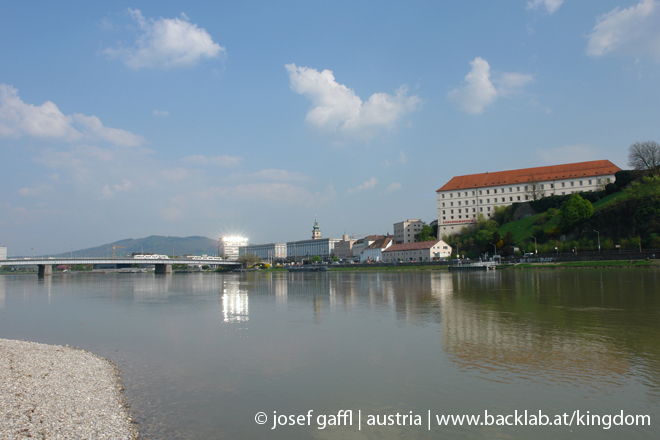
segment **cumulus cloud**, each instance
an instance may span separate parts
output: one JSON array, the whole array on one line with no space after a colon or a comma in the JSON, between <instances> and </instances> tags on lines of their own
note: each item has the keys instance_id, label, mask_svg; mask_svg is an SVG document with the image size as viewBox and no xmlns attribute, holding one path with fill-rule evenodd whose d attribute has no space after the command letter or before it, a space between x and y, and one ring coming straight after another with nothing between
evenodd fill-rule
<instances>
[{"instance_id":1,"label":"cumulus cloud","mask_svg":"<svg viewBox=\"0 0 660 440\"><path fill-rule=\"evenodd\" d=\"M385 193L385 194L389 194L402 188L402 186L400 183L396 182L395 182L387 186Z\"/></svg>"},{"instance_id":2,"label":"cumulus cloud","mask_svg":"<svg viewBox=\"0 0 660 440\"><path fill-rule=\"evenodd\" d=\"M508 97L520 93L524 87L533 80L533 75L516 73L503 73L491 82L490 64L481 57L477 57L470 63L472 67L470 72L466 75L464 83L462 86L453 90L448 93L448 99L458 105L461 110L470 114L479 114L483 112L485 108L495 102L498 97ZM493 81L498 84L499 88L495 86Z\"/></svg>"},{"instance_id":3,"label":"cumulus cloud","mask_svg":"<svg viewBox=\"0 0 660 440\"><path fill-rule=\"evenodd\" d=\"M376 177L371 177L369 180L361 184L355 188L351 189L348 190L348 193L353 193L366 190L371 189L378 183L378 179L374 178Z\"/></svg>"},{"instance_id":4,"label":"cumulus cloud","mask_svg":"<svg viewBox=\"0 0 660 440\"><path fill-rule=\"evenodd\" d=\"M225 155L221 156L215 156L209 157L202 155L192 155L194 156L189 156L182 159L185 162L200 166L213 166L230 167L234 167L240 164L243 160L243 158L239 156L229 156Z\"/></svg>"},{"instance_id":5,"label":"cumulus cloud","mask_svg":"<svg viewBox=\"0 0 660 440\"><path fill-rule=\"evenodd\" d=\"M471 114L475 114L482 113L485 107L493 103L497 97L497 91L490 79L490 66L487 61L479 57L470 62L472 68L465 78L465 84L460 88L452 90L448 95L449 100L455 102L464 111Z\"/></svg>"},{"instance_id":6,"label":"cumulus cloud","mask_svg":"<svg viewBox=\"0 0 660 440\"><path fill-rule=\"evenodd\" d=\"M564 0L529 0L526 5L526 10L536 10L540 8L544 8L550 14L552 14L558 10L563 3Z\"/></svg>"},{"instance_id":7,"label":"cumulus cloud","mask_svg":"<svg viewBox=\"0 0 660 440\"><path fill-rule=\"evenodd\" d=\"M332 71L326 70L320 72L315 69L288 64L285 67L289 74L291 90L308 98L312 103L312 107L307 114L306 122L313 127L331 132L339 132L355 134L373 134L373 130L394 128L398 120L405 114L414 111L421 101L417 95L409 96L407 86L401 86L394 95L383 93L375 93L365 102L351 89L342 84L337 83Z\"/></svg>"},{"instance_id":8,"label":"cumulus cloud","mask_svg":"<svg viewBox=\"0 0 660 440\"><path fill-rule=\"evenodd\" d=\"M183 12L179 18L169 19L165 18L153 19L146 19L139 10L135 10L128 8L128 12L138 25L141 32L136 41L134 46L129 48L110 48L105 50L106 55L123 57L127 66L137 70L141 68L165 68L190 67L196 65L202 58L214 58L223 57L226 52L225 48L214 42L210 34L204 28L199 28L197 24L191 23Z\"/></svg>"},{"instance_id":9,"label":"cumulus cloud","mask_svg":"<svg viewBox=\"0 0 660 440\"><path fill-rule=\"evenodd\" d=\"M636 5L623 9L616 7L611 11L598 17L596 24L588 36L589 41L585 50L588 56L597 57L612 53L632 54L638 56L649 55L656 60L660 61L660 1L654 0L644 0Z\"/></svg>"},{"instance_id":10,"label":"cumulus cloud","mask_svg":"<svg viewBox=\"0 0 660 440\"><path fill-rule=\"evenodd\" d=\"M158 116L167 116L169 115L169 111L165 111L157 110L157 109L153 111L153 115Z\"/></svg>"},{"instance_id":11,"label":"cumulus cloud","mask_svg":"<svg viewBox=\"0 0 660 440\"><path fill-rule=\"evenodd\" d=\"M26 136L71 142L83 140L90 141L104 141L116 145L131 147L140 145L145 142L144 138L127 131L104 126L98 117L80 114L64 115L53 102L48 101L39 106L23 102L18 94L18 90L9 85L0 84L0 136L16 138Z\"/></svg>"}]
</instances>

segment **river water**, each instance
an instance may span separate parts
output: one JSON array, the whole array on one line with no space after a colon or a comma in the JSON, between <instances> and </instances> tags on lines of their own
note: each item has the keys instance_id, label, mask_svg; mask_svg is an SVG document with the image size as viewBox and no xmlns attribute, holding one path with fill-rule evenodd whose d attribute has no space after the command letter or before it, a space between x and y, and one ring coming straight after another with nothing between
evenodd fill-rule
<instances>
[{"instance_id":1,"label":"river water","mask_svg":"<svg viewBox=\"0 0 660 440\"><path fill-rule=\"evenodd\" d=\"M653 269L595 269L591 270L532 270L479 273L409 272L373 272L202 274L66 274L40 279L35 275L0 275L0 337L76 346L110 359L121 368L126 397L144 439L460 438L549 439L568 437L581 439L660 438L660 271ZM477 425L438 426L442 415L479 415ZM651 426L641 426L630 417L648 414ZM534 426L549 421L557 425Z\"/></svg>"}]
</instances>

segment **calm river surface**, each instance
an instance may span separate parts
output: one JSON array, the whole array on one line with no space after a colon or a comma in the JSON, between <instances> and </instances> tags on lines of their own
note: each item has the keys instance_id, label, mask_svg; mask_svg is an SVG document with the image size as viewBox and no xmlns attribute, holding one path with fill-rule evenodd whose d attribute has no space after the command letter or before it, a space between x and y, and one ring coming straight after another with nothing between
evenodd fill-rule
<instances>
[{"instance_id":1,"label":"calm river surface","mask_svg":"<svg viewBox=\"0 0 660 440\"><path fill-rule=\"evenodd\" d=\"M0 337L82 347L114 361L122 370L125 393L144 439L460 438L551 439L567 437L585 439L660 438L660 271L652 269L588 270L532 270L485 273L375 272L308 274L270 273L226 274L63 274L39 280L36 275L0 275ZM554 422L556 415L585 415L614 416L612 426L563 426L497 426L497 415L524 414L539 416L540 412ZM436 415L479 415L483 423L486 411L495 417L493 426L438 426ZM305 415L302 425L273 427L274 411L279 415ZM651 426L613 426L628 415L650 415ZM368 426L369 418L408 414L404 427L393 417L390 425ZM328 426L340 410L352 410L352 426ZM319 429L319 415L328 415L325 429ZM263 426L254 421L258 412L266 413ZM420 426L410 425L410 415L419 415Z\"/></svg>"}]
</instances>

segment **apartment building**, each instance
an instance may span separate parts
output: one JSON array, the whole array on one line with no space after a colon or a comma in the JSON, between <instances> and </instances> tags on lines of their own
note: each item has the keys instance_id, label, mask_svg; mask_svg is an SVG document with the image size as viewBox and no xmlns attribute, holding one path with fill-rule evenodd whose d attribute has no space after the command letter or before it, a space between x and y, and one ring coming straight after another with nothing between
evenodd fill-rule
<instances>
[{"instance_id":1,"label":"apartment building","mask_svg":"<svg viewBox=\"0 0 660 440\"><path fill-rule=\"evenodd\" d=\"M394 223L394 240L396 244L410 243L417 242L419 238L419 233L425 224L421 219L410 219L398 223Z\"/></svg>"}]
</instances>

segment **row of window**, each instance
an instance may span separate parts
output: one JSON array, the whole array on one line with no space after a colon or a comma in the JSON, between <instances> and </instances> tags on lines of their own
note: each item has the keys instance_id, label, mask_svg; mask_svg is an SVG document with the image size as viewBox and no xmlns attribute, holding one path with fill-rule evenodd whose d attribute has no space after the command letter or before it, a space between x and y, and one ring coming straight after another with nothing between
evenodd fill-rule
<instances>
[{"instance_id":1,"label":"row of window","mask_svg":"<svg viewBox=\"0 0 660 440\"><path fill-rule=\"evenodd\" d=\"M602 179L592 179L567 182L561 182L561 187L565 187L568 182L571 187L577 186L592 185L596 182L596 184L601 184L602 182L609 183L611 182L611 178ZM473 191L455 192L457 198L477 195L477 190L471 190ZM524 185L515 187L516 192L520 192L522 187L523 192L531 189L531 185ZM554 189L555 187L553 183L548 184L540 184L541 189ZM490 194L491 189L485 189L487 190L478 190L478 195L483 195L484 191L486 195ZM507 188L499 188L499 193L506 193ZM492 188L493 194L498 194L498 188ZM510 193L514 192L514 187L508 187L508 191ZM449 198L453 198L455 193L449 193ZM442 193L441 197L444 198L446 194Z\"/></svg>"}]
</instances>

